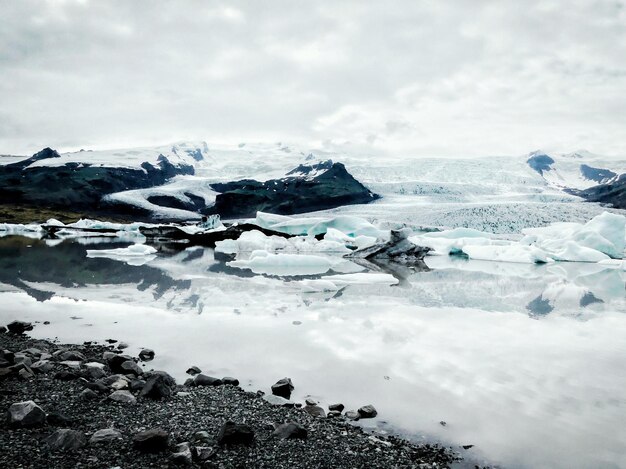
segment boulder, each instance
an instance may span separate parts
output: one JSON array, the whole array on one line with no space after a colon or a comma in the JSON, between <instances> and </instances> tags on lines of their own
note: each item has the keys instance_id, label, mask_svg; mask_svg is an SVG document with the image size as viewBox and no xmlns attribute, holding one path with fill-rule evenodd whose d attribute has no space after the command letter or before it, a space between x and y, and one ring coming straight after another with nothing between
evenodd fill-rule
<instances>
[{"instance_id":1,"label":"boulder","mask_svg":"<svg viewBox=\"0 0 626 469\"><path fill-rule=\"evenodd\" d=\"M105 428L107 429L102 429L95 432L90 439L88 443L92 444L109 443L113 441L117 441L123 439L121 432L112 428Z\"/></svg>"},{"instance_id":2,"label":"boulder","mask_svg":"<svg viewBox=\"0 0 626 469\"><path fill-rule=\"evenodd\" d=\"M141 452L148 453L158 453L167 450L169 436L167 432L159 428L155 428L140 432L134 435L133 440L133 444L134 448Z\"/></svg>"},{"instance_id":3,"label":"boulder","mask_svg":"<svg viewBox=\"0 0 626 469\"><path fill-rule=\"evenodd\" d=\"M325 418L326 414L322 407L321 407L317 405L309 405L307 404L304 408L305 411L310 415L314 417L318 417Z\"/></svg>"},{"instance_id":4,"label":"boulder","mask_svg":"<svg viewBox=\"0 0 626 469\"><path fill-rule=\"evenodd\" d=\"M136 392L137 391L141 391L144 387L146 385L146 381L141 379L134 379L130 381L129 387L130 391Z\"/></svg>"},{"instance_id":5,"label":"boulder","mask_svg":"<svg viewBox=\"0 0 626 469\"><path fill-rule=\"evenodd\" d=\"M170 397L175 392L176 383L175 379L164 371L157 371L150 374L140 394L141 397L158 400Z\"/></svg>"},{"instance_id":6,"label":"boulder","mask_svg":"<svg viewBox=\"0 0 626 469\"><path fill-rule=\"evenodd\" d=\"M129 374L133 374L137 376L139 376L143 374L143 370L139 366L134 360L129 360L124 362L120 365L121 371L121 373L128 375Z\"/></svg>"},{"instance_id":7,"label":"boulder","mask_svg":"<svg viewBox=\"0 0 626 469\"><path fill-rule=\"evenodd\" d=\"M122 364L127 361L133 361L132 357L128 355L121 354L117 354L107 358L107 363L110 368L112 373L116 373L117 374L122 373L123 375L124 371L122 367Z\"/></svg>"},{"instance_id":8,"label":"boulder","mask_svg":"<svg viewBox=\"0 0 626 469\"><path fill-rule=\"evenodd\" d=\"M191 376L202 373L201 372L201 370L199 367L195 366L191 366L186 372L188 374L193 375Z\"/></svg>"},{"instance_id":9,"label":"boulder","mask_svg":"<svg viewBox=\"0 0 626 469\"><path fill-rule=\"evenodd\" d=\"M195 386L220 386L224 384L222 380L217 378L211 377L203 374L199 374L194 377L194 381L193 381Z\"/></svg>"},{"instance_id":10,"label":"boulder","mask_svg":"<svg viewBox=\"0 0 626 469\"><path fill-rule=\"evenodd\" d=\"M211 458L216 452L216 448L208 446L196 446L195 449L195 457L196 457L198 461L205 461Z\"/></svg>"},{"instance_id":11,"label":"boulder","mask_svg":"<svg viewBox=\"0 0 626 469\"><path fill-rule=\"evenodd\" d=\"M344 410L345 406L343 404L339 403L337 404L330 404L328 407L329 411L337 411L340 413Z\"/></svg>"},{"instance_id":12,"label":"boulder","mask_svg":"<svg viewBox=\"0 0 626 469\"><path fill-rule=\"evenodd\" d=\"M273 395L263 395L262 398L264 400L272 405L281 406L291 408L295 407L295 403L294 402L279 396Z\"/></svg>"},{"instance_id":13,"label":"boulder","mask_svg":"<svg viewBox=\"0 0 626 469\"><path fill-rule=\"evenodd\" d=\"M136 399L129 391L123 390L113 391L113 393L107 398L116 402L127 404L136 404Z\"/></svg>"},{"instance_id":14,"label":"boulder","mask_svg":"<svg viewBox=\"0 0 626 469\"><path fill-rule=\"evenodd\" d=\"M357 411L351 410L344 412L344 415L347 419L351 420L356 421L360 419L360 415Z\"/></svg>"},{"instance_id":15,"label":"boulder","mask_svg":"<svg viewBox=\"0 0 626 469\"><path fill-rule=\"evenodd\" d=\"M80 362L85 360L85 356L80 352L72 350L67 350L69 351L64 351L57 355L57 358L62 361L76 361Z\"/></svg>"},{"instance_id":16,"label":"boulder","mask_svg":"<svg viewBox=\"0 0 626 469\"><path fill-rule=\"evenodd\" d=\"M58 429L46 438L45 442L52 451L74 451L83 447L86 445L87 441L85 434L76 430L66 429Z\"/></svg>"},{"instance_id":17,"label":"boulder","mask_svg":"<svg viewBox=\"0 0 626 469\"><path fill-rule=\"evenodd\" d=\"M52 363L48 360L38 360L32 364L30 368L36 373L47 373L51 371L54 367L53 363Z\"/></svg>"},{"instance_id":18,"label":"boulder","mask_svg":"<svg viewBox=\"0 0 626 469\"><path fill-rule=\"evenodd\" d=\"M24 402L13 403L9 408L7 414L7 420L10 425L21 427L32 427L44 424L46 420L46 415L42 408L32 401L22 401Z\"/></svg>"},{"instance_id":19,"label":"boulder","mask_svg":"<svg viewBox=\"0 0 626 469\"><path fill-rule=\"evenodd\" d=\"M48 414L46 418L47 423L52 426L61 427L69 427L73 425L73 420L70 418L60 413L56 412L51 412L53 413Z\"/></svg>"},{"instance_id":20,"label":"boulder","mask_svg":"<svg viewBox=\"0 0 626 469\"><path fill-rule=\"evenodd\" d=\"M7 325L8 332L15 334L23 334L27 331L33 330L33 326L30 322L17 321L17 320L12 322Z\"/></svg>"},{"instance_id":21,"label":"boulder","mask_svg":"<svg viewBox=\"0 0 626 469\"><path fill-rule=\"evenodd\" d=\"M105 394L109 392L110 391L110 387L105 384L100 380L97 381L92 383L91 382L87 382L83 383L85 387L91 390L100 394Z\"/></svg>"},{"instance_id":22,"label":"boulder","mask_svg":"<svg viewBox=\"0 0 626 469\"><path fill-rule=\"evenodd\" d=\"M327 413L327 418L336 418L341 416L341 412L337 411L334 411L332 410Z\"/></svg>"},{"instance_id":23,"label":"boulder","mask_svg":"<svg viewBox=\"0 0 626 469\"><path fill-rule=\"evenodd\" d=\"M249 444L253 442L254 438L254 432L248 425L242 424L237 424L231 421L227 421L222 427L217 437L217 441L219 445Z\"/></svg>"},{"instance_id":24,"label":"boulder","mask_svg":"<svg viewBox=\"0 0 626 469\"><path fill-rule=\"evenodd\" d=\"M239 380L235 378L231 377L225 377L221 379L224 385L240 386L239 385Z\"/></svg>"},{"instance_id":25,"label":"boulder","mask_svg":"<svg viewBox=\"0 0 626 469\"><path fill-rule=\"evenodd\" d=\"M288 422L278 425L277 425L272 435L281 439L307 439L307 432L306 428L302 425L298 423L294 422Z\"/></svg>"},{"instance_id":26,"label":"boulder","mask_svg":"<svg viewBox=\"0 0 626 469\"><path fill-rule=\"evenodd\" d=\"M291 395L291 392L295 389L290 378L283 378L275 383L271 388L273 394L284 398L289 399Z\"/></svg>"},{"instance_id":27,"label":"boulder","mask_svg":"<svg viewBox=\"0 0 626 469\"><path fill-rule=\"evenodd\" d=\"M358 413L360 418L373 418L377 416L377 411L374 407L373 405L367 405L358 409Z\"/></svg>"},{"instance_id":28,"label":"boulder","mask_svg":"<svg viewBox=\"0 0 626 469\"><path fill-rule=\"evenodd\" d=\"M154 350L150 349L145 349L141 350L138 356L143 361L149 361L154 359L155 355L155 354Z\"/></svg>"},{"instance_id":29,"label":"boulder","mask_svg":"<svg viewBox=\"0 0 626 469\"><path fill-rule=\"evenodd\" d=\"M170 460L172 464L180 466L190 466L192 463L192 453L190 445L188 442L184 442L177 445L174 453L170 456Z\"/></svg>"},{"instance_id":30,"label":"boulder","mask_svg":"<svg viewBox=\"0 0 626 469\"><path fill-rule=\"evenodd\" d=\"M80 398L84 400L94 400L99 398L98 394L94 391L88 388L85 388L79 395Z\"/></svg>"}]
</instances>

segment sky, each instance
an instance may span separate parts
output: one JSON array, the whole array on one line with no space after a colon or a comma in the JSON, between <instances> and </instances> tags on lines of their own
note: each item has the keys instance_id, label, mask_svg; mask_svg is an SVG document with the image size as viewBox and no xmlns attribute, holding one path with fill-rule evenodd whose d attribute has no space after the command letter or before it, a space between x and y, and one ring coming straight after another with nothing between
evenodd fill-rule
<instances>
[{"instance_id":1,"label":"sky","mask_svg":"<svg viewBox=\"0 0 626 469\"><path fill-rule=\"evenodd\" d=\"M626 8L621 1L571 0L512 0L282 1L216 2L210 1L0 0L0 154L31 154L46 146L61 150L112 148L195 140L212 142L279 141L399 156L431 156L520 155L536 149L565 152L583 149L605 155L626 156Z\"/></svg>"}]
</instances>

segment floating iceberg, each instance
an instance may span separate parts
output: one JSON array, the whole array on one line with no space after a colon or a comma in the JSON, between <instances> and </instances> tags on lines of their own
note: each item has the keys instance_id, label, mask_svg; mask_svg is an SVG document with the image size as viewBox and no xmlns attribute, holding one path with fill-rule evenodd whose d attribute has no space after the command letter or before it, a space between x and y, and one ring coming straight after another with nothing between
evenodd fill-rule
<instances>
[{"instance_id":1,"label":"floating iceberg","mask_svg":"<svg viewBox=\"0 0 626 469\"><path fill-rule=\"evenodd\" d=\"M87 257L92 258L108 258L125 262L131 265L142 265L156 258L155 253L158 251L153 247L141 244L135 244L125 248L94 250L87 250Z\"/></svg>"},{"instance_id":2,"label":"floating iceberg","mask_svg":"<svg viewBox=\"0 0 626 469\"><path fill-rule=\"evenodd\" d=\"M399 283L399 280L389 274L383 273L354 273L352 274L343 274L326 276L322 279L307 279L299 282L303 292L309 293L313 293L333 291L337 291L346 286L351 285L367 285L371 284L390 285L395 285Z\"/></svg>"},{"instance_id":3,"label":"floating iceberg","mask_svg":"<svg viewBox=\"0 0 626 469\"><path fill-rule=\"evenodd\" d=\"M258 274L267 274L284 276L307 275L314 275L323 274L329 271L333 265L333 261L329 258L314 255L298 254L284 254L286 253L275 254L262 250L253 251L248 260L239 259L226 264L229 266L244 269L249 269Z\"/></svg>"}]
</instances>

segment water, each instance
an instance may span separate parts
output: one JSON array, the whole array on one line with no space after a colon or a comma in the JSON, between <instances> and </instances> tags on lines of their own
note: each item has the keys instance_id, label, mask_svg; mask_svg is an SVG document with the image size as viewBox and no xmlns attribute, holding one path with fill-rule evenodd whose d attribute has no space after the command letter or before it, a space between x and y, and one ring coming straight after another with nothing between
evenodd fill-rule
<instances>
[{"instance_id":1,"label":"water","mask_svg":"<svg viewBox=\"0 0 626 469\"><path fill-rule=\"evenodd\" d=\"M310 395L325 404L342 401L349 410L372 402L380 412L378 418L365 424L400 433L415 440L438 440L451 445L476 445L464 455L509 467L626 467L626 317L625 272L592 264L518 265L438 257L427 258L427 267L415 271L370 265L366 268L392 272L400 284L351 285L337 292L314 294L302 292L301 276L285 277L262 275L226 266L224 258L205 248L184 249L182 245L161 245L157 257L138 266L106 258L86 258L86 250L127 246L119 240L87 239L48 244L42 241L18 237L0 238L0 324L17 318L52 323L35 327L33 335L68 342L114 338L130 343L129 353L136 354L143 346L155 349L157 357L149 366L170 371L181 382L189 365L196 365L212 376L237 376L245 389L269 391L269 386L286 375L292 378L296 387L293 399L301 400Z\"/></svg>"}]
</instances>

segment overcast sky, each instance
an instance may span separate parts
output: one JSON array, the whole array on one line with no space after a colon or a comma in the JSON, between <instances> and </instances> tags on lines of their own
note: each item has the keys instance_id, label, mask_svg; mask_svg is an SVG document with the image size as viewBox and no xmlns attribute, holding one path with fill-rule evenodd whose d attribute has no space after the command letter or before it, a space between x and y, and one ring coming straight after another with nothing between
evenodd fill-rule
<instances>
[{"instance_id":1,"label":"overcast sky","mask_svg":"<svg viewBox=\"0 0 626 469\"><path fill-rule=\"evenodd\" d=\"M212 2L208 1L0 0L0 153L29 154L45 146L64 149L117 147L199 139L210 142L281 141L320 145L327 142L398 155L426 156L522 154L539 147L551 151L571 151L583 148L601 154L626 155L626 7L619 1L567 0L456 1L286 1Z\"/></svg>"}]
</instances>

